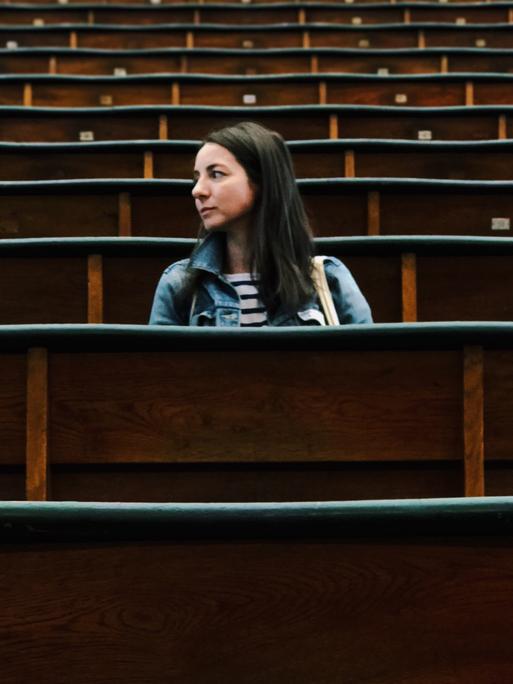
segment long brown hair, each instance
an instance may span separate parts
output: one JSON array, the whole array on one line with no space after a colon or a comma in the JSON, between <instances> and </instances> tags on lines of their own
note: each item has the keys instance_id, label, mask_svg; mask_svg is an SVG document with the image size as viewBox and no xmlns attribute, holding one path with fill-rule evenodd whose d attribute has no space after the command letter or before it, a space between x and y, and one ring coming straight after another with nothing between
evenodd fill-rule
<instances>
[{"instance_id":1,"label":"long brown hair","mask_svg":"<svg viewBox=\"0 0 513 684\"><path fill-rule=\"evenodd\" d=\"M227 149L245 170L250 180L258 189L254 212L255 216L251 244L250 263L252 272L259 274L261 298L268 311L273 312L280 306L290 312L297 312L314 293L311 271L311 261L314 251L311 228L298 189L289 150L280 134L253 122L242 122L237 124L214 130L205 137L202 144L215 143ZM191 272L194 283L190 282L186 289L197 286L198 282ZM200 231L200 239L206 232Z\"/></svg>"}]
</instances>

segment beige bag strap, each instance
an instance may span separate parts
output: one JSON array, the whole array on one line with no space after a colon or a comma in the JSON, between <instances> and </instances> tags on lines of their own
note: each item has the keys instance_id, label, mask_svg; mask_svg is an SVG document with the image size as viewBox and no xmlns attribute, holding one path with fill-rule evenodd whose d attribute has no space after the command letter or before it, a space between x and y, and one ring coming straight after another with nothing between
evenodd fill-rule
<instances>
[{"instance_id":1,"label":"beige bag strap","mask_svg":"<svg viewBox=\"0 0 513 684\"><path fill-rule=\"evenodd\" d=\"M312 259L312 277L314 284L317 293L328 325L340 325L337 312L334 305L333 298L327 280L324 268L324 263L325 257L321 256L317 256Z\"/></svg>"}]
</instances>

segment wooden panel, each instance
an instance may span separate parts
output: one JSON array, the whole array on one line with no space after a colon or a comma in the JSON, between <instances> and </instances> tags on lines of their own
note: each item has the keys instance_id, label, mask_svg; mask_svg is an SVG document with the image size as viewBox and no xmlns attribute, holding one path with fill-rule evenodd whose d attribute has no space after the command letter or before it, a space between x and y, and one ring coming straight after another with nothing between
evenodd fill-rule
<instances>
[{"instance_id":1,"label":"wooden panel","mask_svg":"<svg viewBox=\"0 0 513 684\"><path fill-rule=\"evenodd\" d=\"M510 28L502 29L498 27L487 27L484 29L470 29L470 27L463 30L445 30L442 28L426 31L426 47L476 47L476 41L485 41L485 45L481 45L481 47L497 48L509 48L513 47L513 34Z\"/></svg>"},{"instance_id":2,"label":"wooden panel","mask_svg":"<svg viewBox=\"0 0 513 684\"><path fill-rule=\"evenodd\" d=\"M96 235L116 235L118 230L117 219L117 198L113 195L76 196L72 195L33 195L27 196L17 195L11 196L3 195L0 205L0 238Z\"/></svg>"},{"instance_id":3,"label":"wooden panel","mask_svg":"<svg viewBox=\"0 0 513 684\"><path fill-rule=\"evenodd\" d=\"M127 682L244 681L250 671L252 684L292 681L302 684L322 684L339 680L397 684L400 680L426 684L451 680L486 684L492 681L508 681L511 672L509 632L504 627L505 617L513 612L513 579L509 538L445 540L419 538L412 540L354 540L337 543L299 540L287 542L162 543L32 546L9 545L2 553L2 586L5 593L0 628L4 643L3 681L7 684L29 681L35 670L41 684L65 681L73 670L76 684L107 679Z\"/></svg>"},{"instance_id":4,"label":"wooden panel","mask_svg":"<svg viewBox=\"0 0 513 684\"><path fill-rule=\"evenodd\" d=\"M200 11L202 24L206 23L233 24L237 25L244 24L252 24L297 23L297 10L293 7L274 8L270 10L264 9L245 11L238 8L231 9L217 8L202 8Z\"/></svg>"},{"instance_id":5,"label":"wooden panel","mask_svg":"<svg viewBox=\"0 0 513 684\"><path fill-rule=\"evenodd\" d=\"M5 153L0 152L0 180L59 180L73 178L143 178L143 151L108 151L96 150L92 152L86 152L80 149L76 151L60 152L39 152L32 150L21 154Z\"/></svg>"},{"instance_id":6,"label":"wooden panel","mask_svg":"<svg viewBox=\"0 0 513 684\"><path fill-rule=\"evenodd\" d=\"M302 47L302 41L301 32L299 29L294 31L260 31L240 30L236 32L232 32L212 31L204 30L196 32L194 36L194 47L214 47L237 48L245 47L258 48L281 47Z\"/></svg>"},{"instance_id":7,"label":"wooden panel","mask_svg":"<svg viewBox=\"0 0 513 684\"><path fill-rule=\"evenodd\" d=\"M474 82L474 105L487 104L513 104L512 83Z\"/></svg>"},{"instance_id":8,"label":"wooden panel","mask_svg":"<svg viewBox=\"0 0 513 684\"><path fill-rule=\"evenodd\" d=\"M382 192L382 221L381 226L383 234L404 234L413 232L418 234L471 235L493 235L491 228L492 217L513 217L513 198L504 193L461 194L455 191L450 194L438 193L436 195L412 193Z\"/></svg>"},{"instance_id":9,"label":"wooden panel","mask_svg":"<svg viewBox=\"0 0 513 684\"><path fill-rule=\"evenodd\" d=\"M21 117L14 115L0 117L0 136L4 141L21 142L68 142L79 141L81 131L92 131L96 140L158 139L158 115L146 115L137 113L133 115L119 115L114 116L86 115L82 116L74 114L68 117L42 116L38 115Z\"/></svg>"},{"instance_id":10,"label":"wooden panel","mask_svg":"<svg viewBox=\"0 0 513 684\"><path fill-rule=\"evenodd\" d=\"M0 73L4 74L13 73L48 73L49 69L49 60L47 55L36 55L32 56L26 55L20 56L15 54L2 54L0 57Z\"/></svg>"},{"instance_id":11,"label":"wooden panel","mask_svg":"<svg viewBox=\"0 0 513 684\"><path fill-rule=\"evenodd\" d=\"M119 82L103 83L60 84L34 84L33 91L33 106L99 106L104 104L100 99L108 94L111 98L109 105L123 105L170 104L170 83L123 84Z\"/></svg>"},{"instance_id":12,"label":"wooden panel","mask_svg":"<svg viewBox=\"0 0 513 684\"><path fill-rule=\"evenodd\" d=\"M339 192L337 195L325 194L319 191L314 195L304 195L303 197L306 209L316 235L320 237L325 236L338 236L361 235L367 234L367 196L365 191L354 188Z\"/></svg>"},{"instance_id":13,"label":"wooden panel","mask_svg":"<svg viewBox=\"0 0 513 684\"><path fill-rule=\"evenodd\" d=\"M425 321L474 320L500 320L509 321L513 320L513 302L507 293L513 291L513 270L510 257L503 256L468 255L464 257L450 256L418 256L417 264L419 320Z\"/></svg>"},{"instance_id":14,"label":"wooden panel","mask_svg":"<svg viewBox=\"0 0 513 684\"><path fill-rule=\"evenodd\" d=\"M506 7L484 6L471 8L467 7L463 8L451 7L413 7L411 10L411 22L436 22L457 23L457 19L464 18L468 24L477 23L506 23L508 20L508 12Z\"/></svg>"},{"instance_id":15,"label":"wooden panel","mask_svg":"<svg viewBox=\"0 0 513 684\"><path fill-rule=\"evenodd\" d=\"M364 29L356 31L317 30L314 28L310 29L311 47L343 47L390 48L417 47L417 30L399 31L394 31L392 28L385 31L367 31Z\"/></svg>"},{"instance_id":16,"label":"wooden panel","mask_svg":"<svg viewBox=\"0 0 513 684\"><path fill-rule=\"evenodd\" d=\"M23 104L23 89L22 84L13 84L7 83L1 85L0 92L0 105L19 105Z\"/></svg>"},{"instance_id":17,"label":"wooden panel","mask_svg":"<svg viewBox=\"0 0 513 684\"><path fill-rule=\"evenodd\" d=\"M50 428L51 462L192 462L240 461L255 462L284 461L457 459L460 455L461 371L457 352L365 353L261 353L249 355L240 352L224 353L163 354L57 354L50 358ZM227 376L239 378L235 386Z\"/></svg>"},{"instance_id":18,"label":"wooden panel","mask_svg":"<svg viewBox=\"0 0 513 684\"><path fill-rule=\"evenodd\" d=\"M328 82L328 103L375 105L395 105L399 104L413 106L452 106L464 104L464 85L460 83L439 83L435 82L411 83L398 82L394 83L381 82L363 83L353 82L342 83ZM396 100L400 96L406 96L406 100Z\"/></svg>"},{"instance_id":19,"label":"wooden panel","mask_svg":"<svg viewBox=\"0 0 513 684\"><path fill-rule=\"evenodd\" d=\"M154 177L159 178L190 178L194 164L195 152L163 150L159 152L158 148L154 153Z\"/></svg>"},{"instance_id":20,"label":"wooden panel","mask_svg":"<svg viewBox=\"0 0 513 684\"><path fill-rule=\"evenodd\" d=\"M484 417L485 459L499 459L513 460L513 453L511 435L511 419L513 408L513 354L509 351L493 351L487 350L485 354L484 367L484 388L485 392Z\"/></svg>"},{"instance_id":21,"label":"wooden panel","mask_svg":"<svg viewBox=\"0 0 513 684\"><path fill-rule=\"evenodd\" d=\"M0 258L0 324L61 323L81 323L87 321L87 273L84 259L74 257L58 258L11 258Z\"/></svg>"},{"instance_id":22,"label":"wooden panel","mask_svg":"<svg viewBox=\"0 0 513 684\"><path fill-rule=\"evenodd\" d=\"M428 114L421 116L408 115L384 116L383 115L368 117L360 114L356 115L349 115L341 114L340 119L340 137L357 138L368 138L370 129L374 138L403 138L417 140L419 130L431 130L433 140L469 140L492 139L497 138L497 115L487 117L483 116L465 116L453 117Z\"/></svg>"},{"instance_id":23,"label":"wooden panel","mask_svg":"<svg viewBox=\"0 0 513 684\"><path fill-rule=\"evenodd\" d=\"M398 7L384 6L381 8L367 8L362 11L359 7L351 8L318 8L313 5L307 7L306 14L307 23L337 23L358 25L362 24L403 23L403 10Z\"/></svg>"},{"instance_id":24,"label":"wooden panel","mask_svg":"<svg viewBox=\"0 0 513 684\"><path fill-rule=\"evenodd\" d=\"M328 151L325 147L319 150L299 151L293 151L293 160L296 176L299 178L343 177L345 175L344 168L344 150L340 148Z\"/></svg>"},{"instance_id":25,"label":"wooden panel","mask_svg":"<svg viewBox=\"0 0 513 684\"><path fill-rule=\"evenodd\" d=\"M250 104L266 106L302 104L316 104L318 100L318 87L316 83L254 83L248 82L247 84L205 83L181 83L181 104L188 105L222 105L243 106L244 102L244 95L250 94L255 95L255 99Z\"/></svg>"},{"instance_id":26,"label":"wooden panel","mask_svg":"<svg viewBox=\"0 0 513 684\"><path fill-rule=\"evenodd\" d=\"M76 466L56 465L52 470L52 499L63 501L111 501L114 493L116 501L139 502L179 502L320 501L416 498L462 496L462 463L451 462L377 463L310 464L301 463L287 464L269 464L264 467L250 464L182 465L118 465L112 466L92 465Z\"/></svg>"},{"instance_id":27,"label":"wooden panel","mask_svg":"<svg viewBox=\"0 0 513 684\"><path fill-rule=\"evenodd\" d=\"M97 32L93 31L79 33L79 47L85 47L115 49L136 49L164 47L185 47L186 43L186 32L178 30L155 31L147 32L141 31L133 32L125 31L119 32L114 29L113 30Z\"/></svg>"},{"instance_id":28,"label":"wooden panel","mask_svg":"<svg viewBox=\"0 0 513 684\"><path fill-rule=\"evenodd\" d=\"M0 376L3 380L0 384L0 465L8 465L21 464L25 462L25 427L26 405L26 362L24 356L16 354L0 354Z\"/></svg>"},{"instance_id":29,"label":"wooden panel","mask_svg":"<svg viewBox=\"0 0 513 684\"><path fill-rule=\"evenodd\" d=\"M7 42L13 41L17 43L19 47L41 47L50 46L69 47L69 30L65 29L60 29L40 31L19 31L14 28L9 28L0 29L0 45L6 46Z\"/></svg>"},{"instance_id":30,"label":"wooden panel","mask_svg":"<svg viewBox=\"0 0 513 684\"><path fill-rule=\"evenodd\" d=\"M241 114L235 115L222 111L216 116L210 113L206 113L200 116L188 113L187 114L173 113L170 117L170 139L202 139L211 129L238 122L249 118L279 132L288 140L324 138L329 138L328 121L328 114L317 113L277 115L273 114L257 113L249 110L247 115Z\"/></svg>"},{"instance_id":31,"label":"wooden panel","mask_svg":"<svg viewBox=\"0 0 513 684\"><path fill-rule=\"evenodd\" d=\"M174 72L179 71L180 59L178 55L154 56L143 55L131 56L96 56L92 57L81 55L58 55L59 73L83 75L96 74L112 75L115 68L125 68L128 74Z\"/></svg>"},{"instance_id":32,"label":"wooden panel","mask_svg":"<svg viewBox=\"0 0 513 684\"><path fill-rule=\"evenodd\" d=\"M104 310L104 322L109 323L121 323L144 324L148 322L155 289L163 270L173 261L166 257L155 258L105 257L103 261L105 295Z\"/></svg>"},{"instance_id":33,"label":"wooden panel","mask_svg":"<svg viewBox=\"0 0 513 684\"><path fill-rule=\"evenodd\" d=\"M403 55L399 56L389 55L363 55L358 57L326 54L320 53L319 58L319 73L341 72L346 73L377 73L378 69L388 68L390 74L438 73L441 59L437 56L410 56Z\"/></svg>"},{"instance_id":34,"label":"wooden panel","mask_svg":"<svg viewBox=\"0 0 513 684\"><path fill-rule=\"evenodd\" d=\"M404 149L395 151L376 148L378 149L357 150L356 176L387 177L445 178L455 180L511 180L513 176L512 168L513 154L509 152L488 152L481 150L460 150L448 151L423 149L418 151Z\"/></svg>"},{"instance_id":35,"label":"wooden panel","mask_svg":"<svg viewBox=\"0 0 513 684\"><path fill-rule=\"evenodd\" d=\"M373 318L376 323L397 322L401 321L401 266L399 256L395 257L356 257L342 257L343 262L349 267L371 307Z\"/></svg>"},{"instance_id":36,"label":"wooden panel","mask_svg":"<svg viewBox=\"0 0 513 684\"><path fill-rule=\"evenodd\" d=\"M132 235L137 236L176 237L196 237L199 229L199 218L189 195L180 196L148 195L132 195Z\"/></svg>"},{"instance_id":37,"label":"wooden panel","mask_svg":"<svg viewBox=\"0 0 513 684\"><path fill-rule=\"evenodd\" d=\"M25 497L25 467L21 466L0 466L0 501L22 501Z\"/></svg>"},{"instance_id":38,"label":"wooden panel","mask_svg":"<svg viewBox=\"0 0 513 684\"><path fill-rule=\"evenodd\" d=\"M225 55L218 57L211 55L193 55L187 55L189 73L239 74L255 74L306 73L310 71L310 61L308 56L294 55L290 56L284 55L249 55L235 56Z\"/></svg>"}]
</instances>

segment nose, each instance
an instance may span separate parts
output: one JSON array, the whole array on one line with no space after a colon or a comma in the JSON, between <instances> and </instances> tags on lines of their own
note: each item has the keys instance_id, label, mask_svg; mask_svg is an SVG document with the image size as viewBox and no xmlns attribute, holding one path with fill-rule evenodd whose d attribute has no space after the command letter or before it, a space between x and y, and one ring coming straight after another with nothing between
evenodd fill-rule
<instances>
[{"instance_id":1,"label":"nose","mask_svg":"<svg viewBox=\"0 0 513 684\"><path fill-rule=\"evenodd\" d=\"M198 199L206 197L209 194L208 189L208 184L202 176L199 176L196 181L191 193L194 199Z\"/></svg>"}]
</instances>

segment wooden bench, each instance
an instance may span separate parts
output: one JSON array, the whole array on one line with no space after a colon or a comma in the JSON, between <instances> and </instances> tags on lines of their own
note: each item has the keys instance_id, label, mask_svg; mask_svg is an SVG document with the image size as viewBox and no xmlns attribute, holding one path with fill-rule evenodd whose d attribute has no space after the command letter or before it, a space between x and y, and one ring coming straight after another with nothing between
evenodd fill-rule
<instances>
[{"instance_id":1,"label":"wooden bench","mask_svg":"<svg viewBox=\"0 0 513 684\"><path fill-rule=\"evenodd\" d=\"M254 120L279 131L286 139L353 138L367 138L370 130L375 138L451 140L481 140L513 137L512 118L513 107L509 105L498 106L450 107L433 108L392 106L388 107L337 105L316 105L277 107L243 107L182 106L151 106L67 108L0 106L0 135L3 141L24 142L63 142L101 140L179 139L202 138L213 128L243 120Z\"/></svg>"},{"instance_id":2,"label":"wooden bench","mask_svg":"<svg viewBox=\"0 0 513 684\"><path fill-rule=\"evenodd\" d=\"M509 323L418 323L316 328L277 328L257 331L157 326L0 326L0 428L2 443L0 473L4 498L18 499L26 468L26 498L34 500L226 501L332 500L492 494L512 492L511 427L513 362L513 326Z\"/></svg>"},{"instance_id":3,"label":"wooden bench","mask_svg":"<svg viewBox=\"0 0 513 684\"><path fill-rule=\"evenodd\" d=\"M171 263L189 256L195 243L192 239L112 238L0 240L0 324L101 323L147 324L156 285L163 270ZM317 240L317 252L339 257L350 268L371 306L374 322L513 320L513 303L506 293L513 289L513 242L511 238L419 238L369 237L363 238L330 238Z\"/></svg>"},{"instance_id":4,"label":"wooden bench","mask_svg":"<svg viewBox=\"0 0 513 684\"><path fill-rule=\"evenodd\" d=\"M509 23L513 17L513 2L473 4L455 7L437 2L427 2L420 6L415 3L403 3L398 5L389 3L378 3L370 5L308 3L304 2L285 2L267 7L261 5L224 3L206 6L202 3L191 3L168 5L122 5L113 6L90 2L78 7L49 4L41 7L28 5L0 5L0 24L26 24L41 25L82 23L95 24L158 24L187 23L201 24L206 23L240 24L307 23L346 23L358 26L363 24L434 23L455 23L459 25L481 23Z\"/></svg>"},{"instance_id":5,"label":"wooden bench","mask_svg":"<svg viewBox=\"0 0 513 684\"><path fill-rule=\"evenodd\" d=\"M18 74L0 76L0 105L72 106L163 105L205 105L216 106L259 105L263 106L321 104L400 105L420 106L503 105L512 104L513 74L427 74L382 76L365 74L328 74L219 75L197 74L150 74L130 76L93 76L32 74L26 76Z\"/></svg>"},{"instance_id":6,"label":"wooden bench","mask_svg":"<svg viewBox=\"0 0 513 684\"><path fill-rule=\"evenodd\" d=\"M204 48L167 48L139 50L110 50L79 48L20 48L16 50L0 49L0 67L4 73L34 73L100 75L125 75L143 73L207 73L251 75L269 73L328 73L332 72L392 74L470 72L511 72L513 68L513 53L509 50L489 50L485 48L439 48L380 50L333 48L269 48L264 50Z\"/></svg>"},{"instance_id":7,"label":"wooden bench","mask_svg":"<svg viewBox=\"0 0 513 684\"><path fill-rule=\"evenodd\" d=\"M334 178L330 179L299 179L299 186L317 236L379 235L508 235L513 211L512 181L449 181L443 180ZM192 181L147 179L143 180L84 180L0 182L0 238L43 237L121 236L190 237L196 234L199 222L191 197Z\"/></svg>"},{"instance_id":8,"label":"wooden bench","mask_svg":"<svg viewBox=\"0 0 513 684\"><path fill-rule=\"evenodd\" d=\"M104 681L165 683L251 681L257 684L291 681L304 684L344 681L372 681L378 684L425 680L442 681L450 671L456 680L480 684L509 680L509 633L503 627L513 609L511 561L512 499L490 499L312 504L230 505L3 504L0 508L2 577L9 588L4 597L0 631L5 645L4 684L28 681L37 669L40 684L64 681L71 675L77 684Z\"/></svg>"},{"instance_id":9,"label":"wooden bench","mask_svg":"<svg viewBox=\"0 0 513 684\"><path fill-rule=\"evenodd\" d=\"M358 140L323 140L293 141L288 143L298 177L389 177L444 178L467 180L513 180L513 140L466 142L433 142ZM36 180L72 178L186 178L190 176L194 158L200 143L196 141L126 141L122 142L27 143L0 143L0 180Z\"/></svg>"},{"instance_id":10,"label":"wooden bench","mask_svg":"<svg viewBox=\"0 0 513 684\"><path fill-rule=\"evenodd\" d=\"M164 47L178 47L263 48L320 47L377 48L471 47L513 48L513 24L445 24L441 25L425 23L411 24L371 24L356 26L348 24L290 24L282 26L278 24L254 25L206 24L132 25L89 25L80 23L66 26L58 25L0 27L0 45L8 48L45 46L136 49Z\"/></svg>"}]
</instances>

